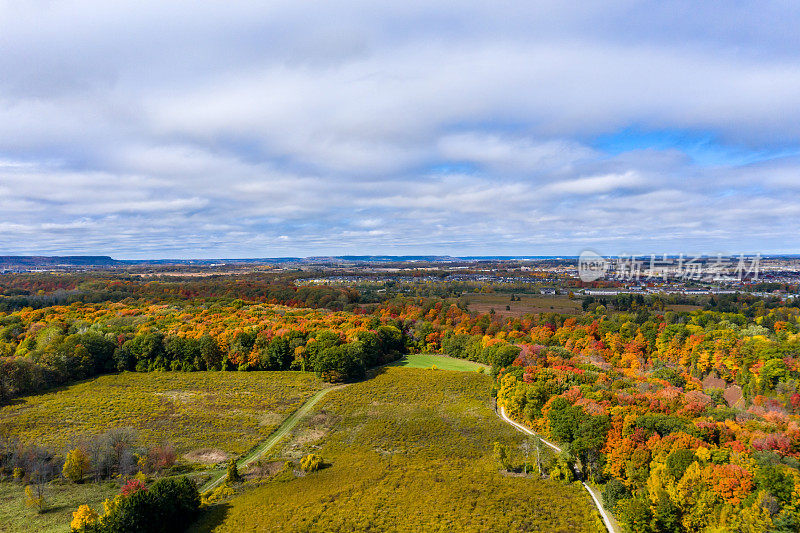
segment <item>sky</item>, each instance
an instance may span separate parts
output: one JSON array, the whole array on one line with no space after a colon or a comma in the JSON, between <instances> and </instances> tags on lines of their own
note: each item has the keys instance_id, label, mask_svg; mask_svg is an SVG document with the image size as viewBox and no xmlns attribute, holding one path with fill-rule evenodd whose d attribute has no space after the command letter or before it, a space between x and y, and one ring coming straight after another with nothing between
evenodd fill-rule
<instances>
[{"instance_id":1,"label":"sky","mask_svg":"<svg viewBox=\"0 0 800 533\"><path fill-rule=\"evenodd\" d=\"M401 2L92 1L0 0L0 255L110 255L119 259L261 257L363 254L510 255L576 255L588 248L604 255L666 253L799 253L800 241L800 3L793 1L522 1L470 2L405 0Z\"/></svg>"}]
</instances>

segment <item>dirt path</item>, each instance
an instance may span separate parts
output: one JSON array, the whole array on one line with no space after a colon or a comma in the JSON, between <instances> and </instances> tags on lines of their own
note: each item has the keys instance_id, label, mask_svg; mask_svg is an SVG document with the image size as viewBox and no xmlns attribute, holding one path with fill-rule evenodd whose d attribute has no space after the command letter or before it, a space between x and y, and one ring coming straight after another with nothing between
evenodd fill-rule
<instances>
[{"instance_id":1,"label":"dirt path","mask_svg":"<svg viewBox=\"0 0 800 533\"><path fill-rule=\"evenodd\" d=\"M259 459L272 449L276 444L294 428L297 424L325 395L331 391L345 387L347 385L340 385L321 390L314 395L288 417L284 421L269 437L241 458L237 460L237 468L244 468L253 462ZM200 488L200 493L215 489L224 482L228 472L221 472Z\"/></svg>"},{"instance_id":2,"label":"dirt path","mask_svg":"<svg viewBox=\"0 0 800 533\"><path fill-rule=\"evenodd\" d=\"M602 518L607 530L611 533L618 533L618 529L613 520L608 514L604 508L600 499L595 490L582 481L583 486L590 495ZM500 406L499 416L506 422L513 426L517 430L530 435L536 436L545 444L557 452L562 452L561 448L554 444L540 437L534 432L528 428L512 420L506 415L504 407Z\"/></svg>"}]
</instances>

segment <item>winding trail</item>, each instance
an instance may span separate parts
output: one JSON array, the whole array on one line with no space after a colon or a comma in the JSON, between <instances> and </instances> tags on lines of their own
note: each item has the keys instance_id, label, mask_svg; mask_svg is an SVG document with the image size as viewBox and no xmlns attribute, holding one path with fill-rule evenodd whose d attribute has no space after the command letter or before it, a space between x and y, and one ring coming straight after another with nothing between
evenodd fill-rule
<instances>
[{"instance_id":1,"label":"winding trail","mask_svg":"<svg viewBox=\"0 0 800 533\"><path fill-rule=\"evenodd\" d=\"M268 452L287 434L294 428L297 424L325 395L331 391L343 388L347 385L339 385L320 390L312 396L302 405L289 416L282 423L267 439L263 441L245 455L237 460L237 468L243 468L264 456ZM200 493L215 489L224 482L228 472L221 472L210 480L199 489Z\"/></svg>"},{"instance_id":2,"label":"winding trail","mask_svg":"<svg viewBox=\"0 0 800 533\"><path fill-rule=\"evenodd\" d=\"M348 384L344 384L323 389L317 392L289 416L282 423L269 437L246 454L237 460L237 468L243 468L262 457L287 435L314 407L325 395L331 391L343 388ZM595 490L584 482L581 483L591 497L603 520L605 526L610 533L620 533L604 508ZM559 453L563 450L555 444L539 436L527 427L512 420L506 415L504 407L500 406L498 416L519 431L539 438L542 442L555 451ZM215 489L224 482L228 472L221 471L199 489L200 493Z\"/></svg>"},{"instance_id":3,"label":"winding trail","mask_svg":"<svg viewBox=\"0 0 800 533\"><path fill-rule=\"evenodd\" d=\"M614 523L604 508L600 499L593 488L582 481L582 485L590 495L602 518L607 530L611 533L618 533L618 529L615 527ZM498 414L503 420L511 425L521 432L538 437L546 445L557 452L562 452L561 448L543 438L525 426L514 421L506 415L504 407L501 406Z\"/></svg>"}]
</instances>

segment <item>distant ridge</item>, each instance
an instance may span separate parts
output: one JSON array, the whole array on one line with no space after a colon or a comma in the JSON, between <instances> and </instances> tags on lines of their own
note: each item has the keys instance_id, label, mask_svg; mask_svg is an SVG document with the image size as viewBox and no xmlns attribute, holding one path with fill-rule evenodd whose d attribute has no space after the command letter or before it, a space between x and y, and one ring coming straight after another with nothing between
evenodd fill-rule
<instances>
[{"instance_id":1,"label":"distant ridge","mask_svg":"<svg viewBox=\"0 0 800 533\"><path fill-rule=\"evenodd\" d=\"M120 262L115 260L108 256L0 256L0 268L21 268L44 267L61 267L65 266L76 267L84 266L88 267L97 266L111 266L120 264Z\"/></svg>"},{"instance_id":2,"label":"distant ridge","mask_svg":"<svg viewBox=\"0 0 800 533\"><path fill-rule=\"evenodd\" d=\"M330 256L287 257L237 258L169 259L136 259L118 260L108 256L10 256L0 256L0 270L72 269L81 268L115 268L132 266L183 265L208 266L261 264L283 265L290 264L298 265L323 263L336 266L344 264L409 263L417 262L440 263L500 261L543 261L570 262L578 260L577 256L564 255L474 256L427 255L352 255ZM799 254L762 254L762 259L771 259L782 258L791 259L800 258ZM639 256L638 259L649 260L649 256ZM607 260L618 256L608 255ZM706 261L714 258L705 257Z\"/></svg>"}]
</instances>

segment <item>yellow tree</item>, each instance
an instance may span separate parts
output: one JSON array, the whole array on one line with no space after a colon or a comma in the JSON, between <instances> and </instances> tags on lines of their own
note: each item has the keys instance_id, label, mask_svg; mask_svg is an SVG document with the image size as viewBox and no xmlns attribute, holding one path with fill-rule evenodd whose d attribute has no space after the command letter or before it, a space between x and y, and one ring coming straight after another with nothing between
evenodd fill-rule
<instances>
[{"instance_id":1,"label":"yellow tree","mask_svg":"<svg viewBox=\"0 0 800 533\"><path fill-rule=\"evenodd\" d=\"M81 482L84 476L89 470L91 466L91 463L89 458L83 450L78 447L67 453L62 473L64 477L76 483Z\"/></svg>"}]
</instances>

